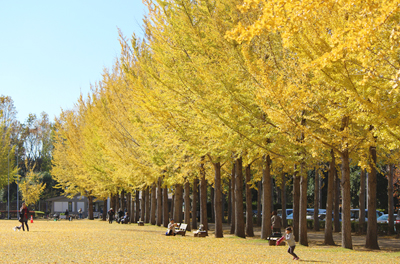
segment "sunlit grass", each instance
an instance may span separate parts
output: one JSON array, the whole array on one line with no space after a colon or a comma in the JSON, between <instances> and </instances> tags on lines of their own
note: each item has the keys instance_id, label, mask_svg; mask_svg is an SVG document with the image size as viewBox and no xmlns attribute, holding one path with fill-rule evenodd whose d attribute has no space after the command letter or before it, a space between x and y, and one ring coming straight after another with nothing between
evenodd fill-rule
<instances>
[{"instance_id":1,"label":"sunlit grass","mask_svg":"<svg viewBox=\"0 0 400 264\"><path fill-rule=\"evenodd\" d=\"M19 222L2 220L0 224L0 262L5 263L261 263L265 262L276 263L293 263L292 257L286 252L286 246L275 247L269 246L266 241L258 239L223 238L217 239L211 236L204 238L195 238L191 235L184 237L179 236L173 237L164 236L165 228L147 225L142 227L133 224L129 225L110 224L98 220L64 221L54 221L38 220L30 224L30 232L15 232L11 229ZM310 247L296 246L296 252L302 261L313 262L340 263L400 263L400 253L354 251L343 249L339 247Z\"/></svg>"}]
</instances>

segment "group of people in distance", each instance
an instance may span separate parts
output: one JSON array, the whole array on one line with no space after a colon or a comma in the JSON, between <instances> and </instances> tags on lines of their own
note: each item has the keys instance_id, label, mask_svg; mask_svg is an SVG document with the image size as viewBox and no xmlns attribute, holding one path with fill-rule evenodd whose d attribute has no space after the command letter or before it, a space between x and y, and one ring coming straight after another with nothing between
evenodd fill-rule
<instances>
[{"instance_id":1,"label":"group of people in distance","mask_svg":"<svg viewBox=\"0 0 400 264\"><path fill-rule=\"evenodd\" d=\"M292 233L292 229L291 227L287 227L285 231L285 235L280 238L277 242L278 246L280 242L284 240L288 243L289 248L288 249L288 253L292 255L293 256L293 260L299 260L299 258L294 252L295 246L295 242L294 237ZM273 211L272 214L271 221L272 227L271 227L273 232L277 232L280 233L281 231L282 224L282 220L280 216L279 215L278 216L276 211Z\"/></svg>"},{"instance_id":2,"label":"group of people in distance","mask_svg":"<svg viewBox=\"0 0 400 264\"><path fill-rule=\"evenodd\" d=\"M128 213L126 208L124 213L121 208L120 208L118 211L116 219L117 224L118 223L125 224L129 223L130 219L129 217L129 213ZM108 220L111 225L113 221L115 216L115 212L114 212L113 208L110 208L107 213L108 215Z\"/></svg>"}]
</instances>

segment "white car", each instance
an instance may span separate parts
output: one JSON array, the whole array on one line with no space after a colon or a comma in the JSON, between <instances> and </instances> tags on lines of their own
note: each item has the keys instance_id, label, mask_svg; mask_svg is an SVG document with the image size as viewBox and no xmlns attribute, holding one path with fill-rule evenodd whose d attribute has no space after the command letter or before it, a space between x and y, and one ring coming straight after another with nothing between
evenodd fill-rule
<instances>
[{"instance_id":1,"label":"white car","mask_svg":"<svg viewBox=\"0 0 400 264\"><path fill-rule=\"evenodd\" d=\"M377 219L377 223L388 223L388 216L390 215L386 214L384 214L378 218ZM394 214L394 222L395 224L400 223L400 220L396 220L397 218L397 214Z\"/></svg>"}]
</instances>

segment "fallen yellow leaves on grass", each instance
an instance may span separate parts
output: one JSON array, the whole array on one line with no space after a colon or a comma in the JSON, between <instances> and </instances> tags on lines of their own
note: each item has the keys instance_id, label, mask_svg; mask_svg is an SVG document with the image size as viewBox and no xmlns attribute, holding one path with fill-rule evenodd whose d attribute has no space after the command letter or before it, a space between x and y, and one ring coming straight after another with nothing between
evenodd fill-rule
<instances>
[{"instance_id":1,"label":"fallen yellow leaves on grass","mask_svg":"<svg viewBox=\"0 0 400 264\"><path fill-rule=\"evenodd\" d=\"M287 253L287 246L277 247L268 245L267 241L256 239L245 239L230 237L216 239L212 236L204 238L196 238L189 234L185 236L165 237L165 228L150 225L146 226L112 224L98 220L53 221L37 220L32 224L29 223L30 232L16 231L12 229L19 222L10 220L0 220L0 263L7 263L236 263L293 263L292 257ZM366 252L347 250L337 247L310 247L296 246L296 252L302 261L312 262L339 263L400 263L400 253L376 252Z\"/></svg>"}]
</instances>

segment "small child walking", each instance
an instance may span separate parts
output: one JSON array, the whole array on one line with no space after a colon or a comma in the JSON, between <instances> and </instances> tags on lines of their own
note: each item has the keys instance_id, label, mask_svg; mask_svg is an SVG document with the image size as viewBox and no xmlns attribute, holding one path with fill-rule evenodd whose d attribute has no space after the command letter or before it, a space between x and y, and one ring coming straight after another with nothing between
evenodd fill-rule
<instances>
[{"instance_id":1,"label":"small child walking","mask_svg":"<svg viewBox=\"0 0 400 264\"><path fill-rule=\"evenodd\" d=\"M285 231L285 236L281 238L285 240L286 240L289 246L288 251L288 253L292 255L293 256L293 260L299 260L299 258L294 252L295 247L295 243L294 236L293 236L291 227L287 227Z\"/></svg>"}]
</instances>

